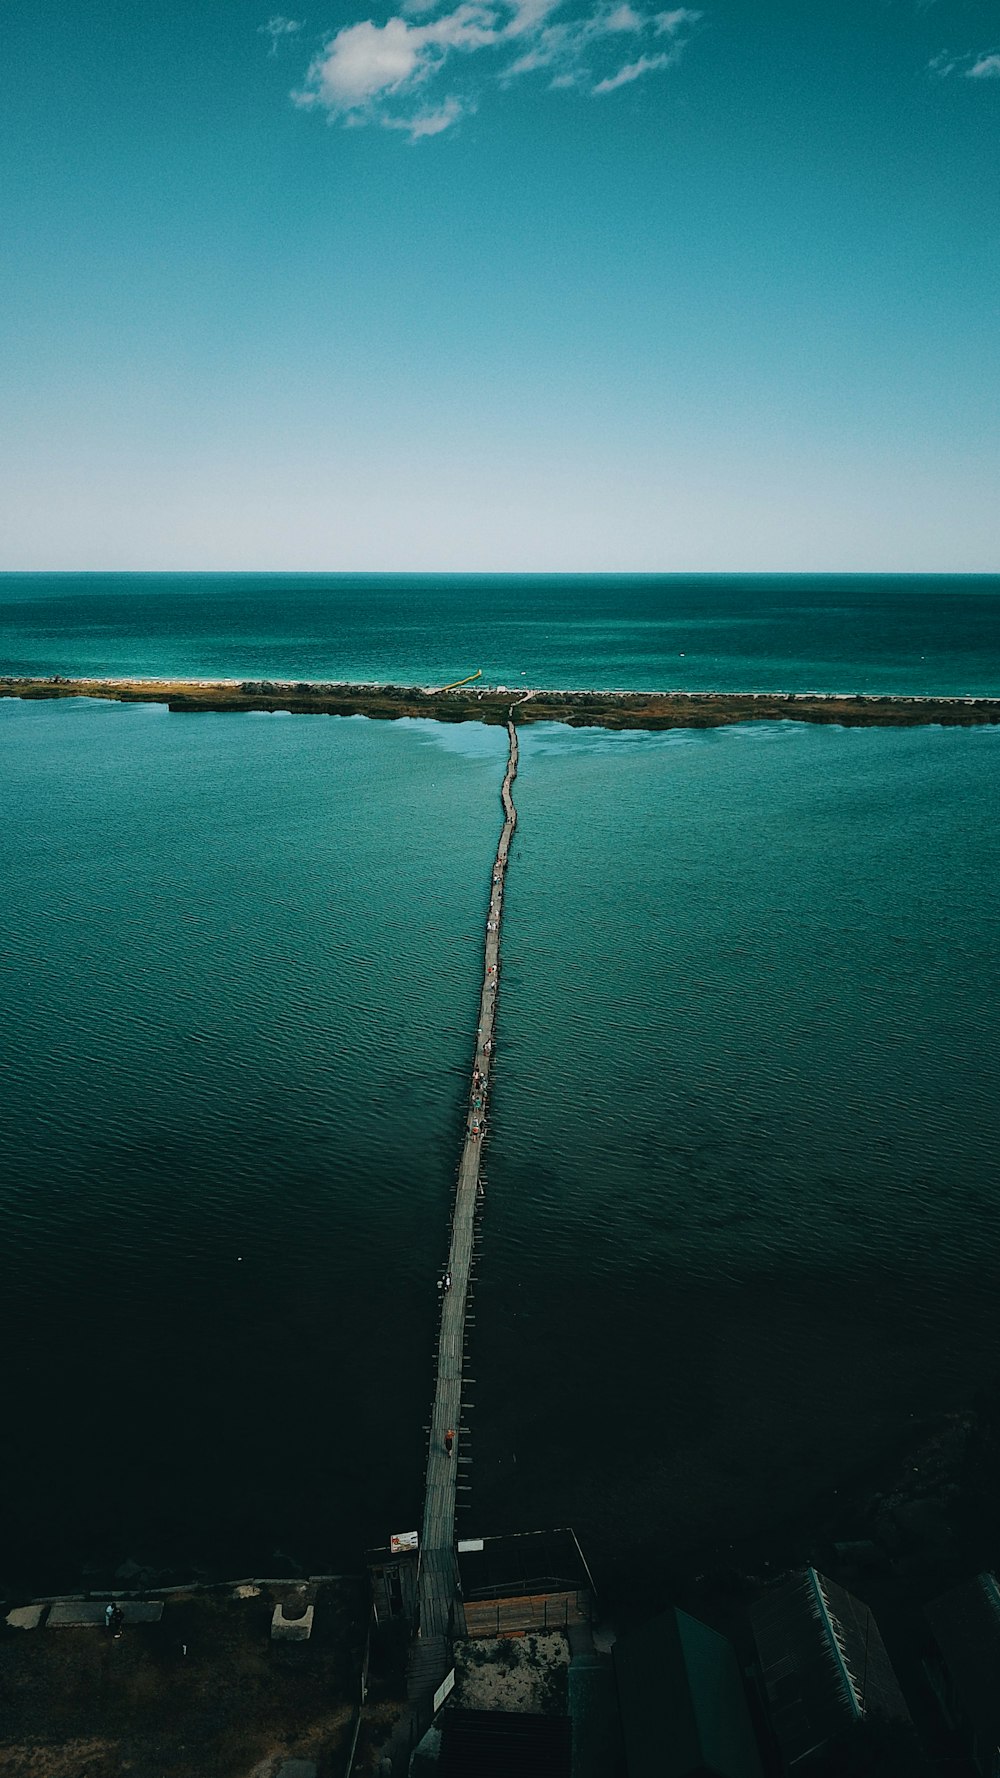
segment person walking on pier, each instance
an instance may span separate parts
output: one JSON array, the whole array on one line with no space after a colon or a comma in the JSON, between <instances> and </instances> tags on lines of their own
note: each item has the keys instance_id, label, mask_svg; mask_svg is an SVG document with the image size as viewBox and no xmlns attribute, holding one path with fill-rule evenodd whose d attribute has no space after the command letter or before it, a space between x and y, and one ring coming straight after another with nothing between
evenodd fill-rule
<instances>
[{"instance_id":1,"label":"person walking on pier","mask_svg":"<svg viewBox=\"0 0 1000 1778\"><path fill-rule=\"evenodd\" d=\"M444 1447L447 1455L451 1458L454 1441L454 1430L449 1428L444 1435Z\"/></svg>"}]
</instances>

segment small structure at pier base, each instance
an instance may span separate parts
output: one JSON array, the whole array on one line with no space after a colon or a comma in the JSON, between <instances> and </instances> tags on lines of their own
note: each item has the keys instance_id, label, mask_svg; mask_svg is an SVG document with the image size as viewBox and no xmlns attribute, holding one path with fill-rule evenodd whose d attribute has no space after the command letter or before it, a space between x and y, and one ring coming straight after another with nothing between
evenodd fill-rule
<instances>
[{"instance_id":1,"label":"small structure at pier base","mask_svg":"<svg viewBox=\"0 0 1000 1778\"><path fill-rule=\"evenodd\" d=\"M581 1649L594 1659L590 1626L596 1604L589 1570L572 1529L457 1540L446 1553L454 1576L456 1607L447 1634L425 1632L420 1623L421 1590L419 1568L425 1552L387 1548L368 1551L367 1563L372 1605L372 1661L378 1684L399 1683L398 1658L407 1639L405 1691L397 1692L400 1712L389 1741L379 1752L386 1769L403 1778L414 1755L413 1774L431 1765L440 1774L447 1769L442 1743L443 1725L457 1716L540 1719L544 1725L527 1738L549 1736L569 1748L567 1680ZM479 1735L462 1731L447 1758L464 1758ZM497 1757L509 1757L512 1745L500 1727ZM524 1749L527 1728L512 1740ZM543 1726L553 1718L562 1724L556 1731ZM549 1764L554 1778L562 1767Z\"/></svg>"},{"instance_id":2,"label":"small structure at pier base","mask_svg":"<svg viewBox=\"0 0 1000 1778\"><path fill-rule=\"evenodd\" d=\"M393 1620L401 1619L411 1626L415 1621L417 1602L418 1554L410 1549L396 1550L389 1548L369 1550L366 1560L375 1626L381 1626Z\"/></svg>"},{"instance_id":3,"label":"small structure at pier base","mask_svg":"<svg viewBox=\"0 0 1000 1778\"><path fill-rule=\"evenodd\" d=\"M595 1604L591 1575L571 1527L549 1531L461 1540L456 1548L467 1635L473 1638L563 1629L591 1622Z\"/></svg>"}]
</instances>

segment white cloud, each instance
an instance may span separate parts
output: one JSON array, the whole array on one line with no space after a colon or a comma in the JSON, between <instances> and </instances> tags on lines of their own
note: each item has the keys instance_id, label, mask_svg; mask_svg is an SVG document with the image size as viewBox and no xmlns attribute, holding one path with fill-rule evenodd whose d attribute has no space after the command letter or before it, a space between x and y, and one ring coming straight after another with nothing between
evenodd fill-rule
<instances>
[{"instance_id":1,"label":"white cloud","mask_svg":"<svg viewBox=\"0 0 1000 1778\"><path fill-rule=\"evenodd\" d=\"M532 34L542 27L553 11L558 10L562 0L508 0L508 5L512 15L505 26L504 37L513 38Z\"/></svg>"},{"instance_id":2,"label":"white cloud","mask_svg":"<svg viewBox=\"0 0 1000 1778\"><path fill-rule=\"evenodd\" d=\"M537 31L531 46L503 71L501 78L505 82L540 69L556 68L549 88L565 88L579 85L593 77L584 58L602 41L626 34L640 35L651 32L657 36L668 34L674 37L702 18L703 14L686 8L652 15L639 11L626 1L614 7L602 6L592 13L576 20L554 21ZM679 41L675 50L658 57L640 58L643 64L639 72L667 67L678 57L681 45ZM599 91L610 91L627 80L613 75L599 83ZM630 73L628 80L639 77Z\"/></svg>"},{"instance_id":3,"label":"white cloud","mask_svg":"<svg viewBox=\"0 0 1000 1778\"><path fill-rule=\"evenodd\" d=\"M314 59L307 73L303 89L292 96L300 105L321 105L335 116L359 111L379 96L392 95L425 82L446 61L453 50L476 50L496 41L497 25L495 12L470 0L466 0L452 11L424 24L414 25L401 17L393 17L380 27L369 20L342 28Z\"/></svg>"},{"instance_id":4,"label":"white cloud","mask_svg":"<svg viewBox=\"0 0 1000 1778\"><path fill-rule=\"evenodd\" d=\"M653 20L656 35L676 35L686 26L696 24L703 16L702 12L685 8L681 8L656 14Z\"/></svg>"},{"instance_id":5,"label":"white cloud","mask_svg":"<svg viewBox=\"0 0 1000 1778\"><path fill-rule=\"evenodd\" d=\"M557 60L558 51L554 43L550 42L540 42L532 49L526 52L513 63L508 66L504 73L504 81L551 66Z\"/></svg>"},{"instance_id":6,"label":"white cloud","mask_svg":"<svg viewBox=\"0 0 1000 1778\"><path fill-rule=\"evenodd\" d=\"M647 21L626 2L595 21L595 34L610 34L641 31Z\"/></svg>"},{"instance_id":7,"label":"white cloud","mask_svg":"<svg viewBox=\"0 0 1000 1778\"><path fill-rule=\"evenodd\" d=\"M596 96L610 93L627 84L631 83L647 73L669 67L674 59L671 53L663 53L652 56L643 55L635 61L620 68L615 74L600 81L592 88L592 94Z\"/></svg>"},{"instance_id":8,"label":"white cloud","mask_svg":"<svg viewBox=\"0 0 1000 1778\"><path fill-rule=\"evenodd\" d=\"M970 52L960 55L954 55L949 51L942 51L928 62L927 69L932 76L944 80L959 69L963 78L978 80L1000 78L1000 52L993 51L977 54Z\"/></svg>"},{"instance_id":9,"label":"white cloud","mask_svg":"<svg viewBox=\"0 0 1000 1778\"><path fill-rule=\"evenodd\" d=\"M268 36L271 40L271 48L269 53L273 56L277 54L278 46L281 40L297 34L303 28L304 20L294 20L282 15L274 15L258 28L258 33Z\"/></svg>"},{"instance_id":10,"label":"white cloud","mask_svg":"<svg viewBox=\"0 0 1000 1778\"><path fill-rule=\"evenodd\" d=\"M411 142L438 135L450 127L472 107L462 102L457 96L453 95L445 99L438 109L419 111L408 119L385 116L381 120L384 127L406 131Z\"/></svg>"},{"instance_id":11,"label":"white cloud","mask_svg":"<svg viewBox=\"0 0 1000 1778\"><path fill-rule=\"evenodd\" d=\"M412 142L442 133L476 107L473 89L441 97L431 91L446 65L459 58L472 67L471 83L497 79L502 85L540 70L550 71L549 88L566 88L592 83L593 93L608 93L646 73L668 68L679 58L688 30L704 16L688 7L656 13L641 10L629 0L603 1L580 16L554 17L566 11L566 0L465 0L439 12L440 0L402 0L402 12L381 23L368 19L344 26L328 39L307 70L302 86L290 95L301 108L317 108L344 124L376 123L405 132ZM670 50L638 58L600 78L611 44L623 37L670 37ZM275 41L293 21L275 19L267 27ZM516 44L519 52L513 61L502 60L504 51Z\"/></svg>"},{"instance_id":12,"label":"white cloud","mask_svg":"<svg viewBox=\"0 0 1000 1778\"><path fill-rule=\"evenodd\" d=\"M449 97L438 110L417 115L410 123L410 138L415 141L424 137L437 135L452 125L463 113L467 108L455 97Z\"/></svg>"},{"instance_id":13,"label":"white cloud","mask_svg":"<svg viewBox=\"0 0 1000 1778\"><path fill-rule=\"evenodd\" d=\"M359 107L378 93L396 90L415 75L420 58L420 31L401 18L392 18L381 28L368 21L343 28L310 66L302 92L294 95L300 103L322 105L332 112L346 112Z\"/></svg>"}]
</instances>

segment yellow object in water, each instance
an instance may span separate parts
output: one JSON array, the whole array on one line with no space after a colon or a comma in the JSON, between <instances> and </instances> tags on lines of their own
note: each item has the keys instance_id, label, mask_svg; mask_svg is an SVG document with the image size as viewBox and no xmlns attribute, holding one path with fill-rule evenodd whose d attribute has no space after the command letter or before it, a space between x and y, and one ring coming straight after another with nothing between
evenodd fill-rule
<instances>
[{"instance_id":1,"label":"yellow object in water","mask_svg":"<svg viewBox=\"0 0 1000 1778\"><path fill-rule=\"evenodd\" d=\"M441 691L446 691L451 689L455 689L463 685L471 682L481 677L483 671L478 668L475 672L464 678L440 688Z\"/></svg>"}]
</instances>

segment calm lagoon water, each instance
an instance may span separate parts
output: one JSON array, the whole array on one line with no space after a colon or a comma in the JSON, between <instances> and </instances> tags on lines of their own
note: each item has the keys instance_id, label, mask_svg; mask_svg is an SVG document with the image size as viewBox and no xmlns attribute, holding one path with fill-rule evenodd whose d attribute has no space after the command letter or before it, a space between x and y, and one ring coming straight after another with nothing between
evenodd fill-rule
<instances>
[{"instance_id":1,"label":"calm lagoon water","mask_svg":"<svg viewBox=\"0 0 1000 1778\"><path fill-rule=\"evenodd\" d=\"M996 1000L1000 979L1000 731L846 731L787 724L665 736L527 727L517 788L520 822L508 888L498 1061L476 1339L472 1530L574 1522L605 1580L654 1539L665 1560L793 1512L895 1443L913 1416L962 1401L996 1373L998 1244ZM253 716L172 717L158 707L0 701L5 1018L0 1036L0 1234L7 1263L0 1422L17 1460L5 1466L0 1575L41 1588L124 1558L235 1573L291 1557L310 1569L355 1566L364 1544L417 1522L436 1299L479 990L480 948L506 746L504 732L468 725ZM433 679L384 664L417 645L373 620L352 657L324 631L309 662L253 611L219 643L228 591L196 621L175 586L103 606L105 671L286 672ZM857 674L910 676L886 689L950 689L995 690L996 593L937 587L900 635L935 618L941 643L932 685L877 652L856 655ZM91 591L64 590L21 607L22 671L98 670ZM577 684L582 633L571 618L550 646ZM137 638L143 599L177 603ZM606 684L624 667L608 648Z\"/></svg>"},{"instance_id":2,"label":"calm lagoon water","mask_svg":"<svg viewBox=\"0 0 1000 1778\"><path fill-rule=\"evenodd\" d=\"M1000 980L1000 731L844 730L782 724L695 733L620 735L539 726L523 732L517 848L507 896L502 1052L491 1149L488 1240L477 1307L478 1509L486 1523L573 1521L606 1571L618 1574L629 1557L683 1561L694 1546L778 1522L898 1441L911 1417L960 1403L997 1369L1000 1196L996 1172L1000 1075L994 1019Z\"/></svg>"},{"instance_id":3,"label":"calm lagoon water","mask_svg":"<svg viewBox=\"0 0 1000 1778\"><path fill-rule=\"evenodd\" d=\"M309 1563L355 1564L366 1540L418 1515L435 1303L477 1006L481 931L507 736L495 729L325 718L177 719L161 708L81 702L39 706L0 701L5 1006L0 1140L6 1162L0 1196L8 1357L0 1384L3 1429L18 1461L6 1467L3 1571L70 1572L77 1562L130 1553L217 1567L307 1551Z\"/></svg>"}]
</instances>

